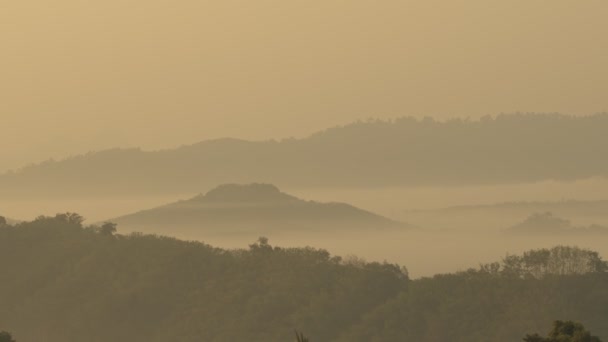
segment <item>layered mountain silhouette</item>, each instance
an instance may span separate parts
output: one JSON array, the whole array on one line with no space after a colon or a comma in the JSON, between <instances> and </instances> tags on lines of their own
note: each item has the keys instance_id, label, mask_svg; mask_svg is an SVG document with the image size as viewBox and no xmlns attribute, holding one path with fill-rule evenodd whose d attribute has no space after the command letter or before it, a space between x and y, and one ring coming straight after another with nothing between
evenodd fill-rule
<instances>
[{"instance_id":1,"label":"layered mountain silhouette","mask_svg":"<svg viewBox=\"0 0 608 342\"><path fill-rule=\"evenodd\" d=\"M532 212L547 212L558 213L561 215L570 217L574 216L579 217L608 217L608 200L562 200L558 201L517 201L478 205L464 205L452 206L443 208L426 210L437 214L447 214L452 213L459 215L473 213L488 213L504 215L520 215Z\"/></svg>"},{"instance_id":2,"label":"layered mountain silhouette","mask_svg":"<svg viewBox=\"0 0 608 342\"><path fill-rule=\"evenodd\" d=\"M443 208L416 210L406 210L401 213L402 217L406 217L409 222L422 227L431 227L439 229L457 229L482 232L503 230L507 227L511 227L522 222L523 218L529 217L533 213L551 213L553 217L565 217L579 223L579 226L608 226L608 200L562 200L558 201L528 201L506 202L492 204L466 205L452 206Z\"/></svg>"},{"instance_id":3,"label":"layered mountain silhouette","mask_svg":"<svg viewBox=\"0 0 608 342\"><path fill-rule=\"evenodd\" d=\"M344 203L322 203L303 200L282 192L275 185L254 183L245 185L231 184L222 185L206 193L193 198L109 220L118 224L122 231L138 231L168 235L191 236L195 234L205 235L242 234L265 234L275 232L316 232L346 230L351 232L359 230L377 231L382 229L405 228L409 226Z\"/></svg>"},{"instance_id":4,"label":"layered mountain silhouette","mask_svg":"<svg viewBox=\"0 0 608 342\"><path fill-rule=\"evenodd\" d=\"M148 152L137 149L113 149L34 165L0 176L0 197L64 196L186 193L195 188L209 188L217 184L232 183L268 182L293 187L431 185L491 184L548 180L569 180L608 176L608 158L604 157L608 143L608 114L599 114L587 117L576 117L554 114L515 114L471 120L453 120L442 122L426 119L403 118L391 121L359 122L326 130L302 139L287 139L280 141L248 141L233 139L213 140L169 150Z\"/></svg>"},{"instance_id":5,"label":"layered mountain silhouette","mask_svg":"<svg viewBox=\"0 0 608 342\"><path fill-rule=\"evenodd\" d=\"M604 234L608 233L608 227L606 227L594 224L589 226L575 226L568 220L557 217L550 212L538 213L533 214L523 221L505 230L505 232L513 234L547 235L564 234Z\"/></svg>"}]
</instances>

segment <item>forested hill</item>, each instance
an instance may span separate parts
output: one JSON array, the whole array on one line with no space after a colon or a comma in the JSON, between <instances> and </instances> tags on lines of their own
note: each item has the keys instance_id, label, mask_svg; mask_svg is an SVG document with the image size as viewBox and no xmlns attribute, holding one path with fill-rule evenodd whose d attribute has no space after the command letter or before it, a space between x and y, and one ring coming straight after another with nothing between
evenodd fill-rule
<instances>
[{"instance_id":1,"label":"forested hill","mask_svg":"<svg viewBox=\"0 0 608 342\"><path fill-rule=\"evenodd\" d=\"M554 319L578 320L602 339L608 338L608 281L607 266L597 253L573 247L559 247L532 251L464 272L410 281L403 268L396 265L366 262L353 258L344 260L316 248L276 248L263 238L242 250L223 250L204 244L142 234L119 235L112 225L83 227L81 216L74 214L62 214L16 225L0 224L0 304L0 324L21 342L106 341L127 342L181 341L256 341L281 342L293 340L293 329L304 331L311 341L367 342L372 341L448 341L461 342L518 341L529 332L543 332Z\"/></svg>"},{"instance_id":2,"label":"forested hill","mask_svg":"<svg viewBox=\"0 0 608 342\"><path fill-rule=\"evenodd\" d=\"M0 266L2 277L0 283L0 323L3 329L11 331L19 342L107 341L124 342L178 341L183 342L218 341L291 341L295 327L304 330L318 341L331 341L371 309L404 291L409 283L407 276L396 265L345 261L324 251L311 248L274 248L263 238L244 250L227 251L199 243L181 241L169 238L134 234L126 236L114 235L112 229L82 226L82 218L74 214L65 214L52 218L40 218L33 222L0 227Z\"/></svg>"},{"instance_id":3,"label":"forested hill","mask_svg":"<svg viewBox=\"0 0 608 342\"><path fill-rule=\"evenodd\" d=\"M608 159L603 158L608 142L608 113L585 117L574 117L555 114L513 114L475 120L453 120L445 122L404 118L388 122L380 121L361 122L329 129L306 138L254 142L232 139L211 140L171 150L147 152L136 149L115 149L34 165L0 177L1 196L64 195L93 194L186 193L196 189L208 189L217 184L232 183L268 182L286 186L369 186L423 184L464 184L521 182L551 179L570 180L596 176L608 176Z\"/></svg>"},{"instance_id":4,"label":"forested hill","mask_svg":"<svg viewBox=\"0 0 608 342\"><path fill-rule=\"evenodd\" d=\"M345 203L325 203L303 200L282 192L275 185L254 183L255 184L227 184L216 187L205 194L159 207L142 211L110 220L131 231L136 231L191 238L227 234L269 234L279 232L311 232L336 231L351 232L359 231L376 232L387 229L404 229L410 226L352 206Z\"/></svg>"},{"instance_id":5,"label":"forested hill","mask_svg":"<svg viewBox=\"0 0 608 342\"><path fill-rule=\"evenodd\" d=\"M0 224L16 224L20 222L17 220L6 217L0 215Z\"/></svg>"}]
</instances>

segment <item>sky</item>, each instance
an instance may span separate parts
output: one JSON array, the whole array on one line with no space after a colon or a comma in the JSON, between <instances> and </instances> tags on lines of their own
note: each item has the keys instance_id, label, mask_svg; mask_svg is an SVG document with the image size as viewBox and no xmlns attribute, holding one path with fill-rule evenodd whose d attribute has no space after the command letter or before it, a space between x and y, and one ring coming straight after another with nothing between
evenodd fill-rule
<instances>
[{"instance_id":1,"label":"sky","mask_svg":"<svg viewBox=\"0 0 608 342\"><path fill-rule=\"evenodd\" d=\"M579 116L608 111L608 2L604 0L498 1L478 0L370 1L348 0L228 0L216 1L194 0L21 0L0 2L0 171L17 168L29 163L118 146L160 149L226 136L248 139L300 137L325 128L358 120L407 116L438 118L471 117L513 112L559 112Z\"/></svg>"}]
</instances>

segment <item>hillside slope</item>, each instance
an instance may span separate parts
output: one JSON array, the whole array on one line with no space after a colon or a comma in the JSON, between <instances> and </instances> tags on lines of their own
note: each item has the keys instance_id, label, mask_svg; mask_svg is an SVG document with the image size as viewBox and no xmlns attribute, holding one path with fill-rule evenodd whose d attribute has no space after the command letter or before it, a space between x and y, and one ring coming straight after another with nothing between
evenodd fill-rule
<instances>
[{"instance_id":1,"label":"hillside slope","mask_svg":"<svg viewBox=\"0 0 608 342\"><path fill-rule=\"evenodd\" d=\"M327 251L310 248L279 248L261 239L246 249L222 250L205 244L139 234L119 235L93 227L83 227L79 215L46 217L12 226L0 227L0 304L0 324L20 341L154 342L159 341L256 341L281 342L293 340L293 329L301 330L313 341L339 341L358 342L379 341L462 342L517 341L527 333L544 330L554 319L579 320L602 339L608 337L608 266L596 252L570 247L557 247L550 250L536 250L463 272L413 280L399 266L331 256Z\"/></svg>"},{"instance_id":2,"label":"hillside slope","mask_svg":"<svg viewBox=\"0 0 608 342\"><path fill-rule=\"evenodd\" d=\"M232 139L213 140L169 150L147 152L136 149L114 149L31 166L18 171L0 176L1 196L57 196L185 193L194 188L209 188L217 184L263 182L279 184L283 186L360 186L492 184L546 180L568 180L608 176L608 159L602 157L608 144L608 113L586 117L573 117L561 115L519 114L473 120L454 120L442 122L404 118L389 122L378 121L352 124L327 130L302 139L287 139L280 141L247 141Z\"/></svg>"},{"instance_id":3,"label":"hillside slope","mask_svg":"<svg viewBox=\"0 0 608 342\"><path fill-rule=\"evenodd\" d=\"M262 235L274 232L336 232L340 231L351 232L363 230L371 232L392 228L397 229L408 227L406 225L360 209L344 203L323 203L302 200L282 192L275 185L254 183L245 185L229 184L219 186L203 195L151 209L109 220L118 224L122 230L139 231L175 236L187 236L191 238L196 235L202 238L209 235L238 234L242 233Z\"/></svg>"}]
</instances>

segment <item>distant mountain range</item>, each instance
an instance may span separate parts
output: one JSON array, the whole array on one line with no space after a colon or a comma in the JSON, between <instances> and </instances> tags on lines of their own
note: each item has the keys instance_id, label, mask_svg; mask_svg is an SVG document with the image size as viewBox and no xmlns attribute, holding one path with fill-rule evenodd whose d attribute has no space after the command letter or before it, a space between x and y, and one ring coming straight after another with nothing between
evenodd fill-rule
<instances>
[{"instance_id":1,"label":"distant mountain range","mask_svg":"<svg viewBox=\"0 0 608 342\"><path fill-rule=\"evenodd\" d=\"M608 219L608 200L565 200L561 201L531 201L511 202L483 205L471 205L453 206L445 208L426 210L415 210L407 211L407 213L422 212L446 215L481 214L479 213L502 215L519 216L536 212L550 212L569 217L586 218L593 218Z\"/></svg>"},{"instance_id":2,"label":"distant mountain range","mask_svg":"<svg viewBox=\"0 0 608 342\"><path fill-rule=\"evenodd\" d=\"M34 165L0 176L0 197L64 196L185 193L194 188L209 188L217 184L263 182L295 187L438 185L492 184L546 180L568 180L608 176L608 160L605 155L608 144L608 113L585 117L574 117L555 114L522 114L483 118L479 120L454 120L443 122L405 118L389 121L360 122L323 131L303 139L287 139L280 141L248 141L233 139L213 140L169 150L148 152L137 149L113 149Z\"/></svg>"},{"instance_id":3,"label":"distant mountain range","mask_svg":"<svg viewBox=\"0 0 608 342\"><path fill-rule=\"evenodd\" d=\"M406 229L408 225L365 211L344 203L323 203L302 200L282 192L276 186L268 184L249 184L245 185L225 184L196 197L109 220L118 224L121 231L137 231L167 235L192 237L197 236L241 234L256 234L261 235L274 232L297 232L301 233L330 231L335 232L340 231L351 232L363 230L374 231L385 229Z\"/></svg>"},{"instance_id":4,"label":"distant mountain range","mask_svg":"<svg viewBox=\"0 0 608 342\"><path fill-rule=\"evenodd\" d=\"M500 230L520 224L523 219L535 213L551 213L557 217L565 217L576 222L577 227L588 227L600 225L608 227L608 200L583 201L579 200L565 200L561 201L536 201L511 202L483 205L465 205L426 210L408 210L403 212L403 216L408 217L408 221L422 227L435 227L447 229L470 229L486 231L491 230Z\"/></svg>"},{"instance_id":5,"label":"distant mountain range","mask_svg":"<svg viewBox=\"0 0 608 342\"><path fill-rule=\"evenodd\" d=\"M606 227L595 224L588 226L574 226L570 221L558 217L549 212L544 213L535 213L522 222L515 225L505 230L505 233L525 235L553 235L574 234L578 235L585 234L608 234L608 227Z\"/></svg>"}]
</instances>

